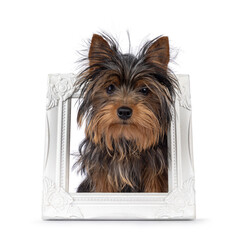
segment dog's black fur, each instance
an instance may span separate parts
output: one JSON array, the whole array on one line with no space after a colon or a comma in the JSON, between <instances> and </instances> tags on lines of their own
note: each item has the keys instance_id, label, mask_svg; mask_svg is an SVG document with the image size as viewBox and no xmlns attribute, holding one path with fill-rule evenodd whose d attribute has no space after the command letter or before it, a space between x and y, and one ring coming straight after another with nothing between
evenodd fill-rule
<instances>
[{"instance_id":1,"label":"dog's black fur","mask_svg":"<svg viewBox=\"0 0 240 240\"><path fill-rule=\"evenodd\" d=\"M168 68L169 58L168 37L158 37L145 43L136 56L130 53L124 54L120 51L117 41L108 35L104 34L100 35L94 34L91 43L87 59L88 65L77 77L77 83L81 90L77 122L81 125L83 119L86 119L86 137L79 147L79 158L75 165L81 173L86 174L86 178L78 187L77 192L168 192L168 161L167 138L168 130L170 125L175 94L178 84L176 77ZM131 110L132 117L122 120L118 113L122 106Z\"/></svg>"}]
</instances>

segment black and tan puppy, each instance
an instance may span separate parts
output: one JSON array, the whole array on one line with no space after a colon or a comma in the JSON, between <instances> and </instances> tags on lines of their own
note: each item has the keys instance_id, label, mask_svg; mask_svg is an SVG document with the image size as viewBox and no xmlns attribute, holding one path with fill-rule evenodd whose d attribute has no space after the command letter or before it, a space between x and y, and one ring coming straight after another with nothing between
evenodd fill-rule
<instances>
[{"instance_id":1,"label":"black and tan puppy","mask_svg":"<svg viewBox=\"0 0 240 240\"><path fill-rule=\"evenodd\" d=\"M120 53L117 41L105 34L100 35L94 34L92 38L87 59L89 65L78 75L77 84L81 87L80 102L77 121L81 126L83 119L86 119L86 137L79 147L79 158L75 165L86 177L78 187L77 192L168 192L168 159L167 136L171 120L171 111L175 97L175 91L178 86L177 80L168 68L169 58L169 42L167 37L159 37L145 43L137 55Z\"/></svg>"}]
</instances>

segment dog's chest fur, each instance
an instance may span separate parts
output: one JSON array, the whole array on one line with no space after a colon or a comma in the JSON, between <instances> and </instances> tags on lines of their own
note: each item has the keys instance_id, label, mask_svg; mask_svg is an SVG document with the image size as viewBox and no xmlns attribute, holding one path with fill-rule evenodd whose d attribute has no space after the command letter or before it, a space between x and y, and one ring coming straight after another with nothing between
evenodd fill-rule
<instances>
[{"instance_id":1,"label":"dog's chest fur","mask_svg":"<svg viewBox=\"0 0 240 240\"><path fill-rule=\"evenodd\" d=\"M130 143L126 144L119 150L116 149L112 152L108 152L107 148L92 144L89 139L85 139L83 143L85 146L80 158L81 158L81 164L80 171L86 175L85 180L80 185L77 190L77 192L167 192L168 188L167 180L168 176L167 169L167 141L160 143L156 146L150 149L140 152L131 147Z\"/></svg>"}]
</instances>

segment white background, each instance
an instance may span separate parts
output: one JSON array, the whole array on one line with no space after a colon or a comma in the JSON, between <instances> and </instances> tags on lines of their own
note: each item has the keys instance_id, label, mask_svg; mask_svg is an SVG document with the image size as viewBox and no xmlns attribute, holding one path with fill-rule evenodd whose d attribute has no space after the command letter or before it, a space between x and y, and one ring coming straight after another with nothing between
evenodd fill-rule
<instances>
[{"instance_id":1,"label":"white background","mask_svg":"<svg viewBox=\"0 0 240 240\"><path fill-rule=\"evenodd\" d=\"M239 62L240 55L239 10L238 1L182 1L153 1L149 0L141 1L108 1L104 0L94 1L24 1L9 1L0 1L0 91L1 116L0 121L0 144L1 162L0 173L1 195L0 199L1 239L170 239L239 239L240 198L239 194L240 174L239 140L240 134L239 97L240 93ZM177 65L172 66L176 73L190 73L193 113L194 155L195 159L196 181L197 221L127 222L120 221L89 222L41 221L41 210L42 172L44 150L45 112L47 73L63 73L76 72L78 55L75 50L80 50L84 39L90 38L93 32L104 30L118 37L120 41L124 45L127 39L126 30L132 35L132 44L135 48L143 40L163 34L169 36L171 45L179 50Z\"/></svg>"},{"instance_id":2,"label":"white background","mask_svg":"<svg viewBox=\"0 0 240 240\"><path fill-rule=\"evenodd\" d=\"M80 154L78 152L79 144L84 140L85 136L85 128L86 124L85 120L80 128L77 122L77 115L79 103L78 98L72 98L71 103L71 116L70 143L70 157L69 178L69 193L76 193L76 191L79 185L83 180L85 176L85 175L77 172L78 168L74 168L74 165L78 159L76 155Z\"/></svg>"}]
</instances>

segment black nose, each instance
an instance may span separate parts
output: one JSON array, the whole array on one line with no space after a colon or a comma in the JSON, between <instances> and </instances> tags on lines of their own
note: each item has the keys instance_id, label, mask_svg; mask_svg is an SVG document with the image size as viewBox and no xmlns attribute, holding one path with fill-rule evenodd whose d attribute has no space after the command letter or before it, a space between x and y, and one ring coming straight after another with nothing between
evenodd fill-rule
<instances>
[{"instance_id":1,"label":"black nose","mask_svg":"<svg viewBox=\"0 0 240 240\"><path fill-rule=\"evenodd\" d=\"M128 107L123 106L119 108L118 107L117 113L119 118L124 119L122 120L126 120L130 118L132 114L132 109Z\"/></svg>"}]
</instances>

